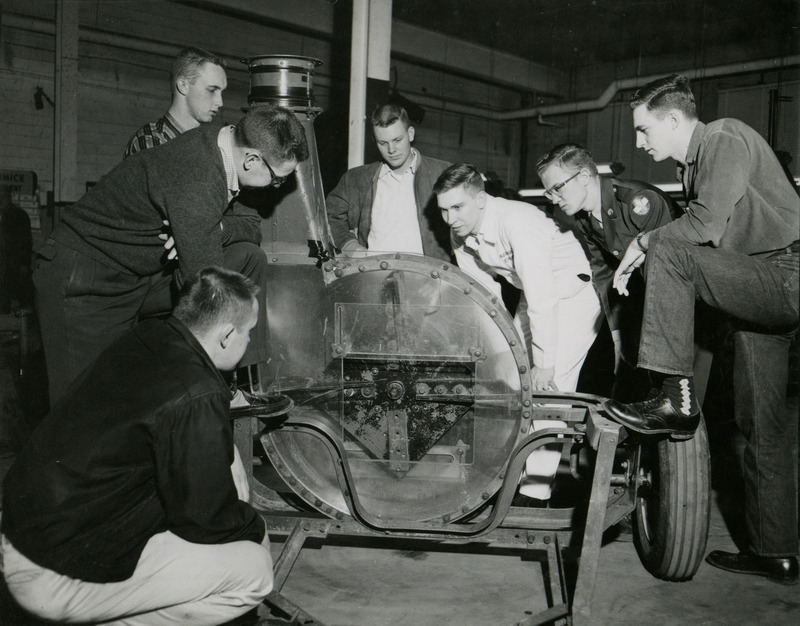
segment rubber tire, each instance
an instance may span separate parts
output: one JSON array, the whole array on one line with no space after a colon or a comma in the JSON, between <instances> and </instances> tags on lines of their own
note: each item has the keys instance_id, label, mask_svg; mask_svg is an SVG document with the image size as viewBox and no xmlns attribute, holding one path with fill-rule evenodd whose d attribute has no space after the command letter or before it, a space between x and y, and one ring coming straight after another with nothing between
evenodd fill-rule
<instances>
[{"instance_id":1,"label":"rubber tire","mask_svg":"<svg viewBox=\"0 0 800 626\"><path fill-rule=\"evenodd\" d=\"M682 441L675 441L665 438L647 446L646 438L641 440L641 453L640 472L651 473L651 487L639 489L633 514L633 529L634 543L642 564L656 578L677 582L690 580L697 571L704 556L709 528L711 488L709 443L705 421L702 417L694 438Z\"/></svg>"}]
</instances>

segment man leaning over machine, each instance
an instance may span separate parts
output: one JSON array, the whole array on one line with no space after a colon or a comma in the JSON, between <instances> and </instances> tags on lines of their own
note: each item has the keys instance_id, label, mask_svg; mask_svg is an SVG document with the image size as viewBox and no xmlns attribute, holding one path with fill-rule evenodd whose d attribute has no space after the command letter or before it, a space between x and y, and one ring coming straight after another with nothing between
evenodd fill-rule
<instances>
[{"instance_id":1,"label":"man leaning over machine","mask_svg":"<svg viewBox=\"0 0 800 626\"><path fill-rule=\"evenodd\" d=\"M71 381L115 338L143 318L170 312L172 305L172 287L203 267L224 264L222 217L241 188L264 188L292 174L299 162L309 157L304 129L292 111L270 105L261 105L250 109L235 126L216 128L206 124L185 133L163 145L126 158L63 215L61 221L39 253L34 276L52 404L59 399ZM178 256L176 270L169 264L160 235L164 221L168 219ZM266 317L261 315L254 334L253 349L257 351L256 361L266 361ZM246 275L253 268L231 266ZM259 304L265 308L263 292Z\"/></svg>"},{"instance_id":2,"label":"man leaning over machine","mask_svg":"<svg viewBox=\"0 0 800 626\"><path fill-rule=\"evenodd\" d=\"M591 282L590 267L582 248L572 232L563 230L541 210L530 204L493 197L485 193L482 174L470 163L452 165L441 174L434 187L443 220L451 227L453 249L460 268L500 296L500 284L492 278L498 274L523 291L515 316L517 325L525 339L532 372L534 390L575 392L582 364L596 337L602 318L601 307ZM560 451L540 449L531 454L526 464L528 476L520 486L520 494L539 500L549 500L551 482L558 465ZM565 424L545 421L533 423L534 429Z\"/></svg>"},{"instance_id":3,"label":"man leaning over machine","mask_svg":"<svg viewBox=\"0 0 800 626\"><path fill-rule=\"evenodd\" d=\"M614 341L616 361L616 373L612 397L619 399L640 400L647 392L647 382L639 383L636 369L639 335L643 305L644 284L639 275L631 284L631 295L627 298L619 295L613 288L614 271L631 240L639 234L668 223L682 212L673 200L659 189L642 182L599 176L595 161L589 152L580 145L567 143L556 146L539 159L536 168L545 190L545 196L557 204L566 215L574 217L576 226L586 245L592 270L592 278Z\"/></svg>"},{"instance_id":4,"label":"man leaning over machine","mask_svg":"<svg viewBox=\"0 0 800 626\"><path fill-rule=\"evenodd\" d=\"M4 480L0 545L5 580L13 597L28 612L52 621L92 623L123 619L125 624L219 624L243 614L259 604L272 589L272 564L264 521L250 505L246 473L233 443L228 388L219 371L234 369L245 350L259 314L256 285L238 273L214 267L204 269L186 282L170 319L145 321L122 335L81 376L41 424L16 459Z\"/></svg>"}]
</instances>

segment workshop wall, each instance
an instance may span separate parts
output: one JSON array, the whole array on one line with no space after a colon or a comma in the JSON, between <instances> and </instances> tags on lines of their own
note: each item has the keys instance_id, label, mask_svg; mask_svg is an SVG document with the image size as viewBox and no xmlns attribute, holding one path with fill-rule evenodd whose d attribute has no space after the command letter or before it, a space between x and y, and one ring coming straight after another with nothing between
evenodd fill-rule
<instances>
[{"instance_id":1,"label":"workshop wall","mask_svg":"<svg viewBox=\"0 0 800 626\"><path fill-rule=\"evenodd\" d=\"M233 124L239 117L249 89L249 76L239 58L275 53L315 56L324 62L315 75L315 95L324 112L325 134L317 123L323 177L328 187L346 167L350 47L348 17L337 7L323 18L335 20L329 35L314 29L208 10L189 3L147 0L137 2L77 0L80 4L78 159L78 181L82 184L96 181L120 160L126 142L137 127L160 116L169 105L168 70L175 53L186 44L209 48L228 60L228 87L220 122ZM621 92L605 110L504 122L491 120L489 112L597 98L613 79L655 75L694 67L700 62L715 66L733 61L733 49L705 50L700 58L696 49L667 56L635 59L624 63L585 67L570 74L559 97L517 91L399 55L392 56L391 86L413 102L422 102L426 117L417 125L417 147L427 155L452 161L469 161L503 181L505 187L536 186L535 162L542 153L557 143L572 141L586 144L600 161L620 161L626 168L624 175L662 183L675 179L672 163L657 164L635 148L627 102L630 92ZM52 188L54 108L43 98L41 110L35 107L34 94L39 87L46 96L53 96L55 2L51 0L2 0L0 12L0 169L17 169L36 172L43 197ZM764 103L758 100L772 88L792 90L800 78L797 68L706 79L697 83L702 119L713 119L737 108L731 103L741 96L749 103L743 111L763 110ZM800 119L800 101L789 92L790 101L780 103L779 139L796 163L800 149L797 127L786 120ZM766 123L763 116L748 121L766 136ZM453 111L464 104L475 113ZM407 49L423 42L403 40ZM736 94L721 102L718 93ZM416 29L416 37L424 37L426 30Z\"/></svg>"},{"instance_id":2,"label":"workshop wall","mask_svg":"<svg viewBox=\"0 0 800 626\"><path fill-rule=\"evenodd\" d=\"M196 45L212 50L227 60L228 83L220 122L233 123L240 117L249 89L249 76L240 58L265 54L293 54L317 57L323 61L315 77L315 95L319 104L331 113L339 127L337 146L320 146L346 162L349 59L349 32L333 39L215 13L177 3L148 0L134 3L80 0L78 159L78 179L82 185L96 181L120 161L126 142L138 126L158 118L170 106L169 69L174 54L183 46ZM54 5L53 0L3 0L0 36L0 86L4 95L0 103L0 169L35 170L43 198L53 185L53 107L45 101L43 109L35 109L34 92L40 86L46 95L53 97L54 39ZM426 154L451 161L468 160L514 184L518 175L519 132L517 124L492 122L426 106L425 120L418 127L417 147ZM402 91L424 93L504 108L520 106L517 93L401 61L393 61L394 84Z\"/></svg>"},{"instance_id":3,"label":"workshop wall","mask_svg":"<svg viewBox=\"0 0 800 626\"><path fill-rule=\"evenodd\" d=\"M544 117L544 126L532 118L526 137L530 156L526 171L531 188L539 183L535 168L536 159L552 146L568 141L582 143L590 150L597 161L606 163L619 162L626 168L621 177L643 180L655 183L676 183L675 163L671 159L657 164L644 151L636 149L629 99L635 90L625 90L617 93L612 101L604 109L568 115ZM798 97L799 67L790 67L772 70L747 72L691 81L700 119L707 122L722 117L735 117L743 120L768 139L770 127L769 98L772 89L782 96L774 113L774 148L785 153L792 161L789 167L794 176L800 176L800 130L800 101ZM597 99L613 81L638 76L664 76L694 68L696 59L692 51L665 57L633 60L627 63L587 67L572 76L568 102L582 102ZM708 67L725 65L734 62L733 49L723 48L710 55Z\"/></svg>"}]
</instances>

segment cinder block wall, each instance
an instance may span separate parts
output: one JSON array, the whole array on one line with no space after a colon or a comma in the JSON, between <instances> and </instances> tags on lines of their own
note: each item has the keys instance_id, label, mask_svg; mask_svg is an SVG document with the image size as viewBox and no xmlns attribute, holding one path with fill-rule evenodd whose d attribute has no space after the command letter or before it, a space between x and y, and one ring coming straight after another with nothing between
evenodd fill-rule
<instances>
[{"instance_id":1,"label":"cinder block wall","mask_svg":"<svg viewBox=\"0 0 800 626\"><path fill-rule=\"evenodd\" d=\"M319 105L330 113L337 130L319 150L340 163L330 166L330 158L321 158L323 168L330 167L336 175L346 161L349 77L349 23L338 18L326 34L317 30L220 13L165 0L112 1L106 0L77 0L81 30L79 57L78 179L82 183L96 181L120 160L127 138L143 123L157 119L169 105L168 70L175 53L185 45L206 47L230 60L222 123L236 122L249 90L249 76L239 58L264 54L293 54L317 57L324 62L317 72L315 92ZM479 110L512 110L523 106L523 98L533 104L550 104L556 100L504 88L404 58L392 58L392 83L407 99L424 101L425 119L418 127L416 145L424 154L452 161L471 161L485 172L493 172L509 187L516 188L521 177L532 187L538 183L534 167L537 157L557 143L573 141L587 145L600 161L621 161L627 168L624 176L659 182L672 181L675 173L671 163L656 164L634 146L630 116L625 104L628 93L621 93L605 110L553 117L504 122L489 120L487 115L456 113L447 105L460 104ZM52 188L53 150L53 109L47 102L41 110L35 109L33 96L37 86L53 97L55 0L1 0L0 12L0 168L35 171L43 195ZM613 79L665 73L692 67L696 61L690 50L673 56L633 60L628 63L587 67L568 76L569 87L559 101L580 101L597 97ZM776 71L736 75L702 81L700 87L701 120L739 112L734 105L721 105L717 92L749 88L765 93L773 86L784 88L794 81L788 96L795 96L800 74L795 67ZM800 119L800 103L796 97L781 104L780 142L793 156L795 170L800 151L796 119ZM731 49L709 56L710 65L733 61ZM745 120L766 135L766 123L761 115ZM735 99L752 98L739 90ZM749 104L744 113L757 110ZM521 158L527 147L527 161Z\"/></svg>"},{"instance_id":2,"label":"cinder block wall","mask_svg":"<svg viewBox=\"0 0 800 626\"><path fill-rule=\"evenodd\" d=\"M291 54L313 56L324 61L318 72L314 92L322 109L337 107L342 115L344 140L336 150L346 162L347 102L349 67L349 41L303 33L165 1L111 2L96 0L80 0L78 159L79 183L95 182L120 161L127 140L139 126L160 116L170 106L169 69L174 54L186 44L208 48L228 60L228 87L224 94L223 123L234 123L241 114L249 89L249 75L238 59L263 54ZM50 0L3 0L0 45L0 169L33 170L37 175L42 197L53 187L53 108L48 103L39 111L33 106L36 87L54 97L54 2ZM520 124L492 122L426 106L426 118L418 127L417 147L426 154L451 161L467 160L515 185L518 175ZM497 108L519 107L519 94L402 61L393 61L393 73L403 94L414 100L414 93L442 96L458 101Z\"/></svg>"}]
</instances>

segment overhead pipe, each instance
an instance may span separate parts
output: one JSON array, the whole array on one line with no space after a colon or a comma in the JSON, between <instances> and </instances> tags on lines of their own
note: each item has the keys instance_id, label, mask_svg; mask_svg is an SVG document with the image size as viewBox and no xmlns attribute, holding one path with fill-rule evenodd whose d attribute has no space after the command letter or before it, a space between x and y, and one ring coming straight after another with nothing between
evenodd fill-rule
<instances>
[{"instance_id":1,"label":"overhead pipe","mask_svg":"<svg viewBox=\"0 0 800 626\"><path fill-rule=\"evenodd\" d=\"M441 100L429 94L413 94L414 101L422 105L428 104L440 111L468 115L494 121L512 121L522 119L599 110L605 107L619 91L635 88L666 75L667 71L654 75L614 80L596 99L502 111L466 104ZM174 57L181 47L156 41L116 34L84 26L80 26L80 40L122 48ZM677 72L691 78L706 78L757 71L772 70L800 65L800 55L790 55L785 57L729 64L707 68L694 68ZM3 13L3 26L27 30L44 34L54 35L53 21L9 13ZM359 19L359 31L364 42L356 42L356 10L363 4L368 12L368 0L354 0L354 17L353 46L359 45L359 54L366 55L368 14ZM318 74L315 79L319 86L329 86L331 81ZM363 60L364 73L366 77L366 56ZM351 75L351 92L353 78Z\"/></svg>"},{"instance_id":2,"label":"overhead pipe","mask_svg":"<svg viewBox=\"0 0 800 626\"><path fill-rule=\"evenodd\" d=\"M416 104L434 106L438 111L469 115L493 121L510 121L604 109L620 91L637 88L651 81L666 76L667 71L656 75L613 80L598 98L589 100L531 107L506 111L496 110L439 99L429 94L409 94ZM784 68L800 65L800 54L785 57L730 64L707 68L699 68L677 72L691 78L705 78Z\"/></svg>"},{"instance_id":3,"label":"overhead pipe","mask_svg":"<svg viewBox=\"0 0 800 626\"><path fill-rule=\"evenodd\" d=\"M664 77L667 73L663 72L656 75L635 77L613 81L597 99L522 109L491 114L493 119L499 121L507 121L549 115L567 114L601 109L605 108L619 91L636 88L657 79ZM679 73L691 79L696 78L705 78L758 71L778 69L800 64L800 55L791 55L785 58L771 59L729 64L708 68L697 68L685 70Z\"/></svg>"},{"instance_id":4,"label":"overhead pipe","mask_svg":"<svg viewBox=\"0 0 800 626\"><path fill-rule=\"evenodd\" d=\"M86 42L126 50L148 53L173 59L185 46L129 35L118 34L88 26L80 25L79 30L79 40ZM55 27L53 21L41 18L21 15L7 12L3 14L2 26L50 36L55 36ZM226 72L244 73L248 70L240 68L241 56L219 55L226 63ZM315 74L315 84L324 87L330 87L333 82L329 76Z\"/></svg>"}]
</instances>

